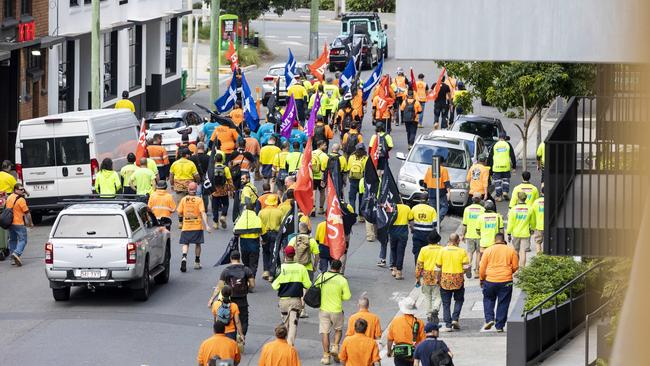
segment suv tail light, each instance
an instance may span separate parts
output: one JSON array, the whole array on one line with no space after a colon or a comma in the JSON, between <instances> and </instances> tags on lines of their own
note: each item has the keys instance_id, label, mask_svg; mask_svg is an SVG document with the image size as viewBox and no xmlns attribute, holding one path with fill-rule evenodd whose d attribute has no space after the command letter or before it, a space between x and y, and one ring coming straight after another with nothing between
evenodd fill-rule
<instances>
[{"instance_id":1,"label":"suv tail light","mask_svg":"<svg viewBox=\"0 0 650 366\"><path fill-rule=\"evenodd\" d=\"M45 263L48 264L53 264L53 244L49 242L48 241L45 245Z\"/></svg>"},{"instance_id":2,"label":"suv tail light","mask_svg":"<svg viewBox=\"0 0 650 366\"><path fill-rule=\"evenodd\" d=\"M127 246L126 260L127 264L136 264L137 256L137 243L128 243Z\"/></svg>"},{"instance_id":3,"label":"suv tail light","mask_svg":"<svg viewBox=\"0 0 650 366\"><path fill-rule=\"evenodd\" d=\"M330 52L330 54L334 55L338 55L339 54L339 50L335 49L332 49Z\"/></svg>"},{"instance_id":4,"label":"suv tail light","mask_svg":"<svg viewBox=\"0 0 650 366\"><path fill-rule=\"evenodd\" d=\"M363 48L362 46L362 51L363 53L367 53L369 49L369 47L365 46Z\"/></svg>"},{"instance_id":5,"label":"suv tail light","mask_svg":"<svg viewBox=\"0 0 650 366\"><path fill-rule=\"evenodd\" d=\"M264 83L265 82L270 82L274 81L275 78L273 76L269 75L268 75L263 78Z\"/></svg>"},{"instance_id":6,"label":"suv tail light","mask_svg":"<svg viewBox=\"0 0 650 366\"><path fill-rule=\"evenodd\" d=\"M22 164L15 163L15 169L19 180L24 183L23 178Z\"/></svg>"},{"instance_id":7,"label":"suv tail light","mask_svg":"<svg viewBox=\"0 0 650 366\"><path fill-rule=\"evenodd\" d=\"M93 187L94 187L96 179L96 176L99 170L99 164L97 160L98 159L91 159L90 165L91 171L91 178Z\"/></svg>"}]
</instances>

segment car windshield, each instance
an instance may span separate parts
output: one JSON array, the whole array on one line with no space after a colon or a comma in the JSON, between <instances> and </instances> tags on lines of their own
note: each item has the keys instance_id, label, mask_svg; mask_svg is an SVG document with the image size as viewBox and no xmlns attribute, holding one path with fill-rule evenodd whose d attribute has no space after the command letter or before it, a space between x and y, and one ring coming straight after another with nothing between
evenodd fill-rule
<instances>
[{"instance_id":1,"label":"car windshield","mask_svg":"<svg viewBox=\"0 0 650 366\"><path fill-rule=\"evenodd\" d=\"M333 47L341 47L345 45L347 43L348 39L349 38L346 37L342 38L337 38L333 41L332 46Z\"/></svg>"},{"instance_id":2,"label":"car windshield","mask_svg":"<svg viewBox=\"0 0 650 366\"><path fill-rule=\"evenodd\" d=\"M53 234L53 238L128 238L126 227L122 215L76 215L70 214L61 216Z\"/></svg>"},{"instance_id":3,"label":"car windshield","mask_svg":"<svg viewBox=\"0 0 650 366\"><path fill-rule=\"evenodd\" d=\"M460 169L467 169L467 164L464 151L459 149L442 147L427 145L416 145L411 152L408 158L408 161L413 163L430 165L432 162L432 158L435 154L445 158L445 166L449 168Z\"/></svg>"},{"instance_id":4,"label":"car windshield","mask_svg":"<svg viewBox=\"0 0 650 366\"><path fill-rule=\"evenodd\" d=\"M182 119L178 118L162 118L158 119L153 119L147 120L148 129L153 131L168 130L179 128L184 126Z\"/></svg>"},{"instance_id":5,"label":"car windshield","mask_svg":"<svg viewBox=\"0 0 650 366\"><path fill-rule=\"evenodd\" d=\"M464 123L460 124L459 131L473 134L477 135L481 137L486 141L492 141L494 137L498 137L499 132L496 124L490 123L473 122L469 121L465 121Z\"/></svg>"},{"instance_id":6,"label":"car windshield","mask_svg":"<svg viewBox=\"0 0 650 366\"><path fill-rule=\"evenodd\" d=\"M280 76L284 74L284 68L273 68L269 70L268 74L272 76Z\"/></svg>"}]
</instances>

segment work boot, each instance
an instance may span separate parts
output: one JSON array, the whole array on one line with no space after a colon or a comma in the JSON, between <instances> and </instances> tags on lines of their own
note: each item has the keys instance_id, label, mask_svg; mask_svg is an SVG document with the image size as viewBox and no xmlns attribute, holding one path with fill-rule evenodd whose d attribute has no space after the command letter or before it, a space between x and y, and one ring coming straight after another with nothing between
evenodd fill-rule
<instances>
[{"instance_id":1,"label":"work boot","mask_svg":"<svg viewBox=\"0 0 650 366\"><path fill-rule=\"evenodd\" d=\"M503 194L503 198L506 200L510 199L509 193L505 192Z\"/></svg>"},{"instance_id":2,"label":"work boot","mask_svg":"<svg viewBox=\"0 0 650 366\"><path fill-rule=\"evenodd\" d=\"M394 277L396 277L396 273L397 271L395 267L390 267L391 275Z\"/></svg>"},{"instance_id":3,"label":"work boot","mask_svg":"<svg viewBox=\"0 0 650 366\"><path fill-rule=\"evenodd\" d=\"M214 222L213 224L213 228L216 230L220 229L219 228L219 224L218 222Z\"/></svg>"},{"instance_id":4,"label":"work boot","mask_svg":"<svg viewBox=\"0 0 650 366\"><path fill-rule=\"evenodd\" d=\"M324 215L325 213L325 209L322 207L320 207L318 213L320 215Z\"/></svg>"},{"instance_id":5,"label":"work boot","mask_svg":"<svg viewBox=\"0 0 650 366\"><path fill-rule=\"evenodd\" d=\"M501 202L503 201L503 197L499 196L498 195L495 199L496 202Z\"/></svg>"},{"instance_id":6,"label":"work boot","mask_svg":"<svg viewBox=\"0 0 650 366\"><path fill-rule=\"evenodd\" d=\"M184 256L181 261L180 270L182 272L186 272L187 262L187 260Z\"/></svg>"},{"instance_id":7,"label":"work boot","mask_svg":"<svg viewBox=\"0 0 650 366\"><path fill-rule=\"evenodd\" d=\"M22 261L20 257L20 256L15 253L12 253L11 256L14 261L15 265L18 267L22 266Z\"/></svg>"},{"instance_id":8,"label":"work boot","mask_svg":"<svg viewBox=\"0 0 650 366\"><path fill-rule=\"evenodd\" d=\"M330 365L331 363L330 358L330 354L325 352L324 351L323 356L320 361L321 364L326 365Z\"/></svg>"},{"instance_id":9,"label":"work boot","mask_svg":"<svg viewBox=\"0 0 650 366\"><path fill-rule=\"evenodd\" d=\"M268 271L264 271L262 277L263 279L268 281L268 280L270 276L270 272Z\"/></svg>"},{"instance_id":10,"label":"work boot","mask_svg":"<svg viewBox=\"0 0 650 366\"><path fill-rule=\"evenodd\" d=\"M224 215L220 216L219 221L223 229L226 229L227 227L227 220L226 216L222 216Z\"/></svg>"},{"instance_id":11,"label":"work boot","mask_svg":"<svg viewBox=\"0 0 650 366\"><path fill-rule=\"evenodd\" d=\"M395 276L394 276L396 280L402 280L405 278L402 276L402 272L399 270L395 270Z\"/></svg>"},{"instance_id":12,"label":"work boot","mask_svg":"<svg viewBox=\"0 0 650 366\"><path fill-rule=\"evenodd\" d=\"M482 329L483 330L485 331L490 330L495 323L494 321L490 321L490 322L485 323Z\"/></svg>"},{"instance_id":13,"label":"work boot","mask_svg":"<svg viewBox=\"0 0 650 366\"><path fill-rule=\"evenodd\" d=\"M339 363L340 361L338 357L339 350L339 346L337 345L331 345L330 350L330 354L336 363Z\"/></svg>"},{"instance_id":14,"label":"work boot","mask_svg":"<svg viewBox=\"0 0 650 366\"><path fill-rule=\"evenodd\" d=\"M461 329L459 323L459 321L452 321L451 326L454 330L459 330Z\"/></svg>"}]
</instances>

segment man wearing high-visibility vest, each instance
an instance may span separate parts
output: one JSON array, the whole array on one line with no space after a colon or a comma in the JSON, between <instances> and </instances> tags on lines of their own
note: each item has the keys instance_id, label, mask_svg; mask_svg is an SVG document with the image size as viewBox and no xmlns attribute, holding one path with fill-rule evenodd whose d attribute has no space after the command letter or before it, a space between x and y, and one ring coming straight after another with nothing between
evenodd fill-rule
<instances>
[{"instance_id":1,"label":"man wearing high-visibility vest","mask_svg":"<svg viewBox=\"0 0 650 366\"><path fill-rule=\"evenodd\" d=\"M423 127L423 116L425 108L427 93L428 95L429 88L424 78L425 78L424 74L420 73L416 82L416 93L417 99L421 106L421 111L418 118L419 123L418 127L421 128Z\"/></svg>"},{"instance_id":2,"label":"man wearing high-visibility vest","mask_svg":"<svg viewBox=\"0 0 650 366\"><path fill-rule=\"evenodd\" d=\"M543 248L544 224L544 207L543 186L541 192L541 197L537 198L532 204L531 208L535 217L535 223L534 227L535 231L535 237L536 251L538 254L542 252Z\"/></svg>"},{"instance_id":3,"label":"man wearing high-visibility vest","mask_svg":"<svg viewBox=\"0 0 650 366\"><path fill-rule=\"evenodd\" d=\"M480 236L477 230L479 222L479 217L485 212L485 208L481 204L481 193L474 193L472 199L472 204L465 208L463 215L461 241L465 241L467 247L467 251L470 259L470 263L474 263L473 269L475 278L478 278L479 265L480 261Z\"/></svg>"},{"instance_id":4,"label":"man wearing high-visibility vest","mask_svg":"<svg viewBox=\"0 0 650 366\"><path fill-rule=\"evenodd\" d=\"M519 192L517 197L518 201L518 204L511 208L508 214L508 220L506 233L508 234L508 238L515 250L519 255L519 267L522 268L526 265L526 251L530 246L530 239L531 233L535 227L535 216L530 206L525 203L527 196L525 192Z\"/></svg>"},{"instance_id":5,"label":"man wearing high-visibility vest","mask_svg":"<svg viewBox=\"0 0 650 366\"><path fill-rule=\"evenodd\" d=\"M519 192L524 192L527 196L525 203L530 206L539 196L539 192L536 186L530 183L531 174L527 171L523 171L521 176L523 181L513 189L513 196L509 204L510 209L515 206L517 202L517 197Z\"/></svg>"},{"instance_id":6,"label":"man wearing high-visibility vest","mask_svg":"<svg viewBox=\"0 0 650 366\"><path fill-rule=\"evenodd\" d=\"M495 193L497 202L503 201L504 198L509 200L510 185L511 171L516 170L516 158L513 147L506 139L505 134L501 133L499 136L499 141L492 147L488 160L488 166L492 166L493 178L493 182L495 186Z\"/></svg>"},{"instance_id":7,"label":"man wearing high-visibility vest","mask_svg":"<svg viewBox=\"0 0 650 366\"><path fill-rule=\"evenodd\" d=\"M162 180L166 180L169 175L170 162L169 161L169 155L166 149L162 145L162 134L156 133L153 137L152 144L148 144L147 149L148 155L155 163L158 170L159 178Z\"/></svg>"},{"instance_id":8,"label":"man wearing high-visibility vest","mask_svg":"<svg viewBox=\"0 0 650 366\"><path fill-rule=\"evenodd\" d=\"M171 215L176 209L176 204L171 194L167 190L167 183L164 179L157 182L157 189L149 196L148 205L154 215L159 221L163 221L169 231L171 228Z\"/></svg>"}]
</instances>

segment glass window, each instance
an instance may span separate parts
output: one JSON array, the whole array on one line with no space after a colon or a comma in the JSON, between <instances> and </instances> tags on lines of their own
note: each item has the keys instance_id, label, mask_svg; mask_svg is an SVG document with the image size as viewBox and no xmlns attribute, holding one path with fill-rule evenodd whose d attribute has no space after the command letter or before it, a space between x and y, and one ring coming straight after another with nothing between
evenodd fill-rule
<instances>
[{"instance_id":1,"label":"glass window","mask_svg":"<svg viewBox=\"0 0 650 366\"><path fill-rule=\"evenodd\" d=\"M4 8L3 10L4 18L11 18L15 17L15 1L11 0L5 0L4 3Z\"/></svg>"},{"instance_id":2,"label":"glass window","mask_svg":"<svg viewBox=\"0 0 650 366\"><path fill-rule=\"evenodd\" d=\"M59 59L58 72L58 110L60 114L74 109L74 69L73 65L74 55L74 41L68 41L61 44L59 53L58 54Z\"/></svg>"},{"instance_id":3,"label":"glass window","mask_svg":"<svg viewBox=\"0 0 650 366\"><path fill-rule=\"evenodd\" d=\"M90 158L89 149L87 141L88 136L75 136L73 137L55 138L56 148L56 160L57 166L89 164L90 162Z\"/></svg>"},{"instance_id":4,"label":"glass window","mask_svg":"<svg viewBox=\"0 0 650 366\"><path fill-rule=\"evenodd\" d=\"M79 4L79 0L70 0L70 5L71 7L76 6L80 5Z\"/></svg>"},{"instance_id":5,"label":"glass window","mask_svg":"<svg viewBox=\"0 0 650 366\"><path fill-rule=\"evenodd\" d=\"M498 129L496 125L491 123L484 123L476 122L466 121L461 124L459 128L460 132L464 132L474 134L479 136L485 140L491 140L495 137L498 137Z\"/></svg>"},{"instance_id":6,"label":"glass window","mask_svg":"<svg viewBox=\"0 0 650 366\"><path fill-rule=\"evenodd\" d=\"M164 118L162 119L155 119L147 120L147 125L149 130L154 131L166 130L170 130L186 126L182 119L178 118Z\"/></svg>"},{"instance_id":7,"label":"glass window","mask_svg":"<svg viewBox=\"0 0 650 366\"><path fill-rule=\"evenodd\" d=\"M128 220L131 231L132 232L134 232L140 229L140 224L134 210L131 209L126 212L127 220Z\"/></svg>"},{"instance_id":8,"label":"glass window","mask_svg":"<svg viewBox=\"0 0 650 366\"><path fill-rule=\"evenodd\" d=\"M104 101L115 98L117 95L117 30L103 34L104 56Z\"/></svg>"},{"instance_id":9,"label":"glass window","mask_svg":"<svg viewBox=\"0 0 650 366\"><path fill-rule=\"evenodd\" d=\"M128 30L129 40L129 89L134 90L141 87L142 71L142 26L138 25Z\"/></svg>"},{"instance_id":10,"label":"glass window","mask_svg":"<svg viewBox=\"0 0 650 366\"><path fill-rule=\"evenodd\" d=\"M21 0L21 14L24 15L31 15L32 13L32 0Z\"/></svg>"},{"instance_id":11,"label":"glass window","mask_svg":"<svg viewBox=\"0 0 650 366\"><path fill-rule=\"evenodd\" d=\"M370 27L371 31L376 31L377 29L377 25L375 21L371 21L373 22L370 22Z\"/></svg>"},{"instance_id":12,"label":"glass window","mask_svg":"<svg viewBox=\"0 0 650 366\"><path fill-rule=\"evenodd\" d=\"M151 227L152 225L152 223L150 217L148 213L147 207L143 207L138 211L138 215L143 223L144 223L145 227Z\"/></svg>"},{"instance_id":13,"label":"glass window","mask_svg":"<svg viewBox=\"0 0 650 366\"><path fill-rule=\"evenodd\" d=\"M177 66L176 64L177 52L177 18L173 18L165 21L165 25L166 29L166 53L165 57L166 63L166 74L167 76L175 74Z\"/></svg>"},{"instance_id":14,"label":"glass window","mask_svg":"<svg viewBox=\"0 0 650 366\"><path fill-rule=\"evenodd\" d=\"M467 163L465 159L465 151L458 149L438 147L429 145L416 145L413 149L409 156L408 161L413 163L431 165L434 154L445 158L445 166L449 168L462 169L467 169Z\"/></svg>"},{"instance_id":15,"label":"glass window","mask_svg":"<svg viewBox=\"0 0 650 366\"><path fill-rule=\"evenodd\" d=\"M43 139L36 139L22 140L21 157L23 168L37 168L42 167L55 166L55 159L54 138L45 138Z\"/></svg>"},{"instance_id":16,"label":"glass window","mask_svg":"<svg viewBox=\"0 0 650 366\"><path fill-rule=\"evenodd\" d=\"M55 229L53 236L55 238L127 238L128 236L122 215L62 215Z\"/></svg>"},{"instance_id":17,"label":"glass window","mask_svg":"<svg viewBox=\"0 0 650 366\"><path fill-rule=\"evenodd\" d=\"M465 140L468 146L470 154L470 156L474 156L475 145L474 141Z\"/></svg>"}]
</instances>

